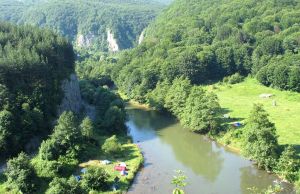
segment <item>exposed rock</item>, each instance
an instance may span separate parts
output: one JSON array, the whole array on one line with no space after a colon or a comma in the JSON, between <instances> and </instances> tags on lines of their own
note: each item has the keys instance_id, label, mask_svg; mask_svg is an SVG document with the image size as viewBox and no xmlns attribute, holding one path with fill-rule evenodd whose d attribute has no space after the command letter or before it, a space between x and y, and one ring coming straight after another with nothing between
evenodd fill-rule
<instances>
[{"instance_id":1,"label":"exposed rock","mask_svg":"<svg viewBox=\"0 0 300 194\"><path fill-rule=\"evenodd\" d=\"M78 34L76 41L76 46L79 47L88 47L92 46L93 42L94 38L95 40L95 35L93 34L82 35L84 34Z\"/></svg>"},{"instance_id":2,"label":"exposed rock","mask_svg":"<svg viewBox=\"0 0 300 194\"><path fill-rule=\"evenodd\" d=\"M107 36L108 48L110 52L115 52L119 51L119 47L115 38L110 29L107 29Z\"/></svg>"},{"instance_id":3,"label":"exposed rock","mask_svg":"<svg viewBox=\"0 0 300 194\"><path fill-rule=\"evenodd\" d=\"M145 34L145 30L143 30L139 37L138 43L139 45L143 42Z\"/></svg>"},{"instance_id":4,"label":"exposed rock","mask_svg":"<svg viewBox=\"0 0 300 194\"><path fill-rule=\"evenodd\" d=\"M90 118L90 119L95 120L96 114L95 107L85 102L84 101L81 96L79 82L77 78L76 74L71 74L69 79L64 80L62 84L62 88L64 95L64 97L61 104L58 109L59 116L62 112L67 111L71 111L77 114L84 114Z\"/></svg>"},{"instance_id":5,"label":"exposed rock","mask_svg":"<svg viewBox=\"0 0 300 194\"><path fill-rule=\"evenodd\" d=\"M58 109L59 116L62 112L67 111L71 111L78 114L83 110L83 101L81 97L79 83L76 75L75 74L71 74L69 79L64 80L62 84L62 88L64 95L64 97L61 104Z\"/></svg>"}]
</instances>

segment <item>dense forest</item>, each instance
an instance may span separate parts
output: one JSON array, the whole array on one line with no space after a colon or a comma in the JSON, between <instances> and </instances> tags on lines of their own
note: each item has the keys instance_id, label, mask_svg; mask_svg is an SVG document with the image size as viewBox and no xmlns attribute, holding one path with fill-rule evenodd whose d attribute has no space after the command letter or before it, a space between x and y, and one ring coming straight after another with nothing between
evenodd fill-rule
<instances>
[{"instance_id":1,"label":"dense forest","mask_svg":"<svg viewBox=\"0 0 300 194\"><path fill-rule=\"evenodd\" d=\"M50 28L69 38L70 40L75 42L77 46L106 51L108 50L107 35L108 28L114 36L120 49L129 48L137 44L140 34L149 23L160 11L165 6L155 1L133 0L128 0L124 1L118 0L109 1L103 0L99 1L95 0L84 1L80 0L73 1L69 0L65 1L53 0L47 1L41 0L35 1L27 0L23 1L13 0L14 1L0 0L0 19L19 24L29 24Z\"/></svg>"},{"instance_id":2,"label":"dense forest","mask_svg":"<svg viewBox=\"0 0 300 194\"><path fill-rule=\"evenodd\" d=\"M285 90L300 91L299 86L300 82L299 51L299 21L299 1L293 0L285 1L277 0L257 1L253 0L241 1L206 1L176 1L161 15L157 19L146 31L146 37L142 45L124 54L119 60L119 64L116 68L118 73L113 76L121 89L131 96L146 96L149 90L153 90L158 82L165 81L172 81L181 76L188 79L194 84L202 84L210 81L221 80L225 77L237 73L242 76L251 75L256 77L263 84Z\"/></svg>"},{"instance_id":3,"label":"dense forest","mask_svg":"<svg viewBox=\"0 0 300 194\"><path fill-rule=\"evenodd\" d=\"M60 82L74 71L74 55L72 45L63 38L50 31L37 29L29 26L21 27L16 27L2 22L0 25L0 122L0 150L2 159L9 155L14 154L21 149L33 139L38 136L49 133L51 128L51 124L57 113L56 107L60 103L62 96Z\"/></svg>"}]
</instances>

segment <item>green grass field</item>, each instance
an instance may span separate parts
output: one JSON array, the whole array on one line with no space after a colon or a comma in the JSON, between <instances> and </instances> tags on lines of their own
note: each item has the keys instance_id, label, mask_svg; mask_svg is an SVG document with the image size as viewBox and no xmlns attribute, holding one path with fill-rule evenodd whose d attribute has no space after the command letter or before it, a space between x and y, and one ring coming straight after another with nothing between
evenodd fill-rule
<instances>
[{"instance_id":1,"label":"green grass field","mask_svg":"<svg viewBox=\"0 0 300 194\"><path fill-rule=\"evenodd\" d=\"M288 144L295 145L298 149L300 146L300 93L291 92L287 91L280 91L272 88L266 87L258 83L255 79L251 78L247 78L244 82L238 84L230 85L216 84L211 86L207 86L207 89L212 91L217 94L221 106L224 110L224 112L228 112L231 118L236 118L236 120L244 122L248 116L251 110L254 103L259 103L263 104L265 109L269 114L269 118L275 125L277 129L277 133L279 136L279 143L283 145L284 144ZM270 94L274 95L270 98L266 98L264 99L259 97L260 94ZM277 106L272 105L275 99Z\"/></svg>"}]
</instances>

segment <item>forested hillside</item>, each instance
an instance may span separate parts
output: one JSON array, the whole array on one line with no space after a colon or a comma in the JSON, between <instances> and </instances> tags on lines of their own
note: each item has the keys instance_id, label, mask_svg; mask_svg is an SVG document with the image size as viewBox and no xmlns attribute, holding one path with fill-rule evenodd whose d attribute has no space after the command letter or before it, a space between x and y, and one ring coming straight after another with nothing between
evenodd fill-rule
<instances>
[{"instance_id":1,"label":"forested hillside","mask_svg":"<svg viewBox=\"0 0 300 194\"><path fill-rule=\"evenodd\" d=\"M220 80L224 77L237 73L243 76L250 74L256 77L263 84L277 88L287 90L300 91L300 36L299 32L300 28L300 4L298 0L268 0L262 1L250 0L244 1L214 0L210 1L204 0L195 0L187 1L181 0L173 3L147 30L143 44L129 52L125 52L121 58L114 77L121 89L131 96L144 96L150 91L154 89L159 81L171 81L181 76L187 78L194 84L201 84L216 80Z\"/></svg>"},{"instance_id":2,"label":"forested hillside","mask_svg":"<svg viewBox=\"0 0 300 194\"><path fill-rule=\"evenodd\" d=\"M0 19L20 24L31 24L43 27L47 27L58 32L67 37L74 42L76 47L83 47L105 51L108 51L109 47L107 40L108 33L111 33L116 40L119 49L130 48L138 43L138 39L142 31L164 6L156 1L134 0L115 0L111 1L103 0L91 0L87 1L79 0L67 0L63 1L57 0L39 0L35 1L29 0L22 1L14 0L0 0Z\"/></svg>"},{"instance_id":3,"label":"forested hillside","mask_svg":"<svg viewBox=\"0 0 300 194\"><path fill-rule=\"evenodd\" d=\"M74 71L74 55L72 45L65 39L52 32L30 27L17 27L4 23L0 23L0 150L2 159L9 155L14 154L21 149L35 137L44 135L49 133L51 128L52 122L56 116L56 107L60 102L62 97L61 88L61 81Z\"/></svg>"},{"instance_id":4,"label":"forested hillside","mask_svg":"<svg viewBox=\"0 0 300 194\"><path fill-rule=\"evenodd\" d=\"M263 1L251 0L242 1L238 0L177 0L156 19L145 31L145 38L141 44L132 50L126 50L113 57L101 58L97 56L85 61L80 61L77 70L80 77L89 77L99 81L107 82L110 78L115 82L121 92L131 99L148 104L156 109L168 111L178 118L184 126L195 132L208 135L219 140L226 136L225 144L229 144L240 149L245 156L255 161L259 168L274 172L284 179L293 182L300 181L299 173L300 163L295 150L299 145L299 139L291 138L299 132L297 127L294 131L287 128L280 128L280 132L277 131L277 123L287 122L284 118L287 111L297 111L297 101L300 83L300 16L300 0L267 0ZM239 94L231 93L221 101L223 106L225 100L230 102L229 109L220 106L219 100L221 89L228 90L235 84L242 82L246 76L257 79L261 84L280 90L291 90L284 94L294 99L285 98L277 108L276 98L262 99L259 88L264 88L254 84L249 87L253 88L257 87L257 91L249 91ZM245 107L247 112L246 117L239 117L231 118L230 113ZM266 112L263 104L267 106L271 113L277 112L276 120ZM278 135L283 139L287 134L291 135L283 143L278 141ZM296 103L290 110L287 106L291 103ZM297 117L290 115L296 123ZM247 92L251 92L251 97L247 97ZM231 100L237 95L237 100ZM244 98L240 102L238 97Z\"/></svg>"}]
</instances>

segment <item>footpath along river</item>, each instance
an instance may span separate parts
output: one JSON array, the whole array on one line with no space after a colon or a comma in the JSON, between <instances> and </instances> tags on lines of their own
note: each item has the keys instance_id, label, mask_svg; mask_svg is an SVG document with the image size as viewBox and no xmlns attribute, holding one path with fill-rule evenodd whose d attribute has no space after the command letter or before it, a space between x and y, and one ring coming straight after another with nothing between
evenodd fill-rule
<instances>
[{"instance_id":1,"label":"footpath along river","mask_svg":"<svg viewBox=\"0 0 300 194\"><path fill-rule=\"evenodd\" d=\"M192 133L185 129L172 117L152 110L148 110L134 105L128 105L127 110L129 118L126 124L132 137L134 142L139 145L144 154L145 161L144 166L137 175L132 186L127 194L171 194L173 186L170 183L175 170L179 169L184 171L188 178L187 180L188 184L185 190L187 194L244 194L253 193L248 189L255 187L261 191L278 180L276 176L268 174L266 171L259 170L248 160L203 136ZM293 193L290 185L284 184L285 190L281 193Z\"/></svg>"}]
</instances>

